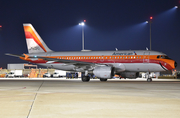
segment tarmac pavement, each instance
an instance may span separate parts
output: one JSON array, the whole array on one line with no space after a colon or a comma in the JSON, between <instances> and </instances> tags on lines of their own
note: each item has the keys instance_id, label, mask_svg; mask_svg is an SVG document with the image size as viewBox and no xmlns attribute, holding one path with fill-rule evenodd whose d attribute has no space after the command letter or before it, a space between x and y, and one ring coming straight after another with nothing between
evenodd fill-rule
<instances>
[{"instance_id":1,"label":"tarmac pavement","mask_svg":"<svg viewBox=\"0 0 180 118\"><path fill-rule=\"evenodd\" d=\"M73 118L111 118L109 117L118 118L130 117L137 118L161 118L159 117L168 118L180 118L180 79L155 79L154 78L152 82L148 82L144 79L120 79L122 80L117 79L109 80L106 82L101 82L98 80L92 80L89 82L83 82L79 79L45 78L0 78L0 118Z\"/></svg>"}]
</instances>

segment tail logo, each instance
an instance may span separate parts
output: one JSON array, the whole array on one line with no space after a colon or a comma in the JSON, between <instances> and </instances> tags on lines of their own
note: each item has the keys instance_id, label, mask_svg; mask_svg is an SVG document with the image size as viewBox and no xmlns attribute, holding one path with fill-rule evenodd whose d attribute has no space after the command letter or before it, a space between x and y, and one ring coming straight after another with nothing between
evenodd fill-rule
<instances>
[{"instance_id":1,"label":"tail logo","mask_svg":"<svg viewBox=\"0 0 180 118\"><path fill-rule=\"evenodd\" d=\"M49 52L51 51L44 42L34 28L31 24L22 24L24 25L24 29L26 40L29 53L38 53L45 52Z\"/></svg>"},{"instance_id":2,"label":"tail logo","mask_svg":"<svg viewBox=\"0 0 180 118\"><path fill-rule=\"evenodd\" d=\"M29 50L40 50L40 48L38 47L33 47L29 48Z\"/></svg>"}]
</instances>

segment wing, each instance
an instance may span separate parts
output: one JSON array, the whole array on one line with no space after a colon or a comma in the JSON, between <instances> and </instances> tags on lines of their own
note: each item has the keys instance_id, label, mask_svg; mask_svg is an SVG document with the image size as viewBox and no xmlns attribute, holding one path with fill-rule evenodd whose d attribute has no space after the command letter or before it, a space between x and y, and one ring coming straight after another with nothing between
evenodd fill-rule
<instances>
[{"instance_id":1,"label":"wing","mask_svg":"<svg viewBox=\"0 0 180 118\"><path fill-rule=\"evenodd\" d=\"M65 65L63 66L68 65L74 65L77 69L82 68L84 70L92 70L97 66L110 66L114 67L117 72L120 72L125 71L124 65L123 64L119 67L117 67L113 65L99 63L87 62L73 60L59 59L55 58L51 58L40 56L30 56L25 54L21 55L10 54L6 54L6 55L18 57L24 57L25 59L29 59L28 58L32 60L35 59L42 59L48 62L45 63L50 64L56 62L62 63Z\"/></svg>"},{"instance_id":2,"label":"wing","mask_svg":"<svg viewBox=\"0 0 180 118\"><path fill-rule=\"evenodd\" d=\"M59 59L55 58L51 58L39 56L29 56L25 54L21 55L10 54L8 53L4 55L7 55L17 57L24 57L25 59L29 59L28 58L32 60L35 59L42 59L48 62L45 63L50 64L56 62L62 63L66 65L73 65L77 67L75 68L82 68L88 70L93 70L95 66L101 65L105 65L107 64L102 64L96 63L86 62L73 60Z\"/></svg>"}]
</instances>

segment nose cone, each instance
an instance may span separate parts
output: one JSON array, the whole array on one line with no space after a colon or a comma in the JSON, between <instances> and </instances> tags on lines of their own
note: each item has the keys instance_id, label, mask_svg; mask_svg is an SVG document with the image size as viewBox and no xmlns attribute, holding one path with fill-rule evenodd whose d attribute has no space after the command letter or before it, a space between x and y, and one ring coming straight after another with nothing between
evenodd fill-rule
<instances>
[{"instance_id":1,"label":"nose cone","mask_svg":"<svg viewBox=\"0 0 180 118\"><path fill-rule=\"evenodd\" d=\"M177 62L174 62L174 66L176 69L177 65Z\"/></svg>"}]
</instances>

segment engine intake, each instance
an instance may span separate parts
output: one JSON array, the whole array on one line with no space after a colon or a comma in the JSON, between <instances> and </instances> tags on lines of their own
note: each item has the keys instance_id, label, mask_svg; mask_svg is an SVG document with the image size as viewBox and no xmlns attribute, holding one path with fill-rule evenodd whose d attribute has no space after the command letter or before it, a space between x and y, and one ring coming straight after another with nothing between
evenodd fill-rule
<instances>
[{"instance_id":1,"label":"engine intake","mask_svg":"<svg viewBox=\"0 0 180 118\"><path fill-rule=\"evenodd\" d=\"M93 71L94 75L99 78L104 78L105 79L112 78L114 75L114 68L109 66L99 66L95 67L95 69Z\"/></svg>"}]
</instances>

